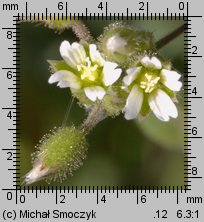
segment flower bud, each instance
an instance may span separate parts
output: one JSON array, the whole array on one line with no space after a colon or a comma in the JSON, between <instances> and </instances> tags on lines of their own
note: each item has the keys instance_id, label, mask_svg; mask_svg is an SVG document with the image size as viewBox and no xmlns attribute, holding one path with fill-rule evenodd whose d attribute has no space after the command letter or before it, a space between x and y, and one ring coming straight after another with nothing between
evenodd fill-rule
<instances>
[{"instance_id":1,"label":"flower bud","mask_svg":"<svg viewBox=\"0 0 204 222\"><path fill-rule=\"evenodd\" d=\"M60 20L53 20L55 19L49 20L42 20L42 23L46 24L44 25L46 26L50 29L53 29L60 33L66 29L68 29L72 27L76 22L77 21L71 20L65 20L65 19L63 20L61 16L59 19Z\"/></svg>"},{"instance_id":2,"label":"flower bud","mask_svg":"<svg viewBox=\"0 0 204 222\"><path fill-rule=\"evenodd\" d=\"M57 19L54 19L54 17L49 17L46 19L40 16L39 17L38 19L34 19L34 17L28 17L28 19L20 21L22 23L27 22L34 23L38 23L42 24L50 29L52 29L56 31L54 32L60 33L67 29L71 28L80 22L76 19L70 19L70 17L66 19L61 16Z\"/></svg>"},{"instance_id":3,"label":"flower bud","mask_svg":"<svg viewBox=\"0 0 204 222\"><path fill-rule=\"evenodd\" d=\"M134 57L134 60L139 56L146 54L150 54L155 50L155 46L152 33L148 32L141 31L137 31L121 23L114 23L105 29L104 34L102 34L99 38L99 48L107 58L108 60L116 62L120 65L129 65L129 64L132 60Z\"/></svg>"},{"instance_id":4,"label":"flower bud","mask_svg":"<svg viewBox=\"0 0 204 222\"><path fill-rule=\"evenodd\" d=\"M87 145L85 136L83 132L79 130L72 126L73 127L67 127L59 128L48 135L44 136L37 147L38 151L34 153L33 158L33 168L25 177L25 183L30 184L40 180L45 179L49 182L52 181L61 181L67 178L67 176L72 175L73 171L77 169L78 167L82 165L82 161L85 159L87 150Z\"/></svg>"}]
</instances>

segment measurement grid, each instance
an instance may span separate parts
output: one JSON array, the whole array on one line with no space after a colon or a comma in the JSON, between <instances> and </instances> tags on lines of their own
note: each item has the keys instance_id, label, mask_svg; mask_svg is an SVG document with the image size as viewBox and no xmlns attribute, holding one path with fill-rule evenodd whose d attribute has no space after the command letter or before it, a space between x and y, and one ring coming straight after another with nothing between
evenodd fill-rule
<instances>
[{"instance_id":1,"label":"measurement grid","mask_svg":"<svg viewBox=\"0 0 204 222\"><path fill-rule=\"evenodd\" d=\"M24 2L22 11L17 3L1 3L2 12L11 11L13 15L11 26L1 26L2 32L6 36L9 47L6 47L10 54L10 66L4 66L0 68L3 76L12 81L7 89L12 100L8 98L10 105L1 104L3 118L7 121L12 120L12 126L8 123L8 130L10 134L10 139L7 146L0 149L6 154L7 169L3 169L4 174L9 170L9 177L13 177L9 180L10 187L2 187L4 201L11 202L17 204L26 204L29 206L43 197L40 196L53 194L51 198L52 203L60 206L75 199L80 199L83 203L88 194L93 203L100 206L105 203L113 199L120 199L134 197L136 205L143 205L156 202L159 206L158 200L162 199L166 194L166 200L173 198L175 206L191 206L188 208L177 209L177 219L194 219L199 222L204 216L200 217L200 210L203 205L203 196L200 189L197 195L194 189L194 184L203 183L203 178L200 172L204 173L198 166L197 158L202 161L200 157L194 153L194 144L199 144L201 150L202 142L202 133L197 121L202 122L195 113L194 102L198 103L202 106L201 102L203 98L201 91L193 82L203 73L196 73L191 65L203 59L198 43L194 43L197 38L199 33L194 33L194 24L204 18L200 15L193 15L189 14L190 5L194 2L183 1L177 2L177 7L179 12L172 12L168 7L162 12L157 13L150 10L152 2L138 2L137 7L138 12L132 12L128 7L125 12L119 13L109 11L109 2L99 2L95 5L101 12L97 12L89 11L89 7L86 7L83 13L69 11L70 2L65 2L59 1L56 6L57 13L50 12L47 6L43 12L33 12L28 2ZM98 20L121 20L125 19L130 20L184 20L184 123L184 186L126 186L122 187L108 186L103 187L97 186L74 187L66 186L48 187L26 186L20 185L20 142L21 136L20 131L21 101L21 84L20 77L21 71L20 67L21 51L20 29L22 20L59 20L60 16L65 19ZM154 219L160 219L167 218L168 210L160 208L155 212ZM11 219L7 216L3 214L3 218Z\"/></svg>"}]
</instances>

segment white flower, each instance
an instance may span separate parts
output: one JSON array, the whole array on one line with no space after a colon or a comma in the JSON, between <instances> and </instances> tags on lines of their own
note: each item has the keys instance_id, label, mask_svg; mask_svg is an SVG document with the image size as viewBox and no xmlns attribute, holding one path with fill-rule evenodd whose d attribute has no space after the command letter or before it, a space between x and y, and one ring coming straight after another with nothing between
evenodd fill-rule
<instances>
[{"instance_id":1,"label":"white flower","mask_svg":"<svg viewBox=\"0 0 204 222\"><path fill-rule=\"evenodd\" d=\"M146 56L141 59L141 60L138 66L131 68L126 70L127 75L123 79L124 84L129 88L130 92L127 99L126 104L123 110L125 114L125 118L129 120L137 117L144 107L148 110L148 106L151 109L157 118L163 121L169 121L170 117L177 118L178 114L177 109L175 105L168 94L167 92L180 91L182 84L179 80L181 75L174 71L172 71L162 68L161 62L155 57L150 58Z\"/></svg>"},{"instance_id":2,"label":"white flower","mask_svg":"<svg viewBox=\"0 0 204 222\"><path fill-rule=\"evenodd\" d=\"M69 87L78 90L84 90L85 95L93 102L97 100L97 99L102 100L109 86L110 86L118 80L121 74L122 70L119 68L117 68L117 64L104 60L99 52L96 48L96 44L90 44L89 47L88 52L85 51L84 46L76 42L71 44L67 41L62 41L60 48L60 53L62 57L67 64L70 68L70 70L62 70L58 71L51 76L48 81L50 84L53 83L58 82L58 86L61 88Z\"/></svg>"}]
</instances>

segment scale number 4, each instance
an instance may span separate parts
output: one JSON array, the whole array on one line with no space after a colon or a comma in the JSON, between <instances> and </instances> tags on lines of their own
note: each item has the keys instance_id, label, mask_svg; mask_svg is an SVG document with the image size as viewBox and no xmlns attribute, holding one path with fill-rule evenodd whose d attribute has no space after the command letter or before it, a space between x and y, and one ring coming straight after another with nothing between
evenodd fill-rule
<instances>
[{"instance_id":1,"label":"scale number 4","mask_svg":"<svg viewBox=\"0 0 204 222\"><path fill-rule=\"evenodd\" d=\"M192 92L195 96L197 93L197 88L195 86L192 91Z\"/></svg>"},{"instance_id":2,"label":"scale number 4","mask_svg":"<svg viewBox=\"0 0 204 222\"><path fill-rule=\"evenodd\" d=\"M106 201L106 196L104 194L101 199L102 200L100 201L105 203Z\"/></svg>"},{"instance_id":3,"label":"scale number 4","mask_svg":"<svg viewBox=\"0 0 204 222\"><path fill-rule=\"evenodd\" d=\"M8 118L12 119L12 112L10 110L7 115Z\"/></svg>"},{"instance_id":4,"label":"scale number 4","mask_svg":"<svg viewBox=\"0 0 204 222\"><path fill-rule=\"evenodd\" d=\"M101 11L103 8L103 3L101 1L98 6L98 7Z\"/></svg>"}]
</instances>

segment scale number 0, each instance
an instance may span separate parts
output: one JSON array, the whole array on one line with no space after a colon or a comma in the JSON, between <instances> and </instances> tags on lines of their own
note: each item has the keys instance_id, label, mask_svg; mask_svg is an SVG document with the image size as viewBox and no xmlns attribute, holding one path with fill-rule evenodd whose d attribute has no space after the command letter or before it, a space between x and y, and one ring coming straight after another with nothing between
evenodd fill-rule
<instances>
[{"instance_id":1,"label":"scale number 0","mask_svg":"<svg viewBox=\"0 0 204 222\"><path fill-rule=\"evenodd\" d=\"M22 194L18 196L18 201L23 204L23 202L24 204L26 199L24 194ZM11 192L7 192L7 200L13 200L13 193ZM14 194L14 196L15 196L15 195Z\"/></svg>"}]
</instances>

